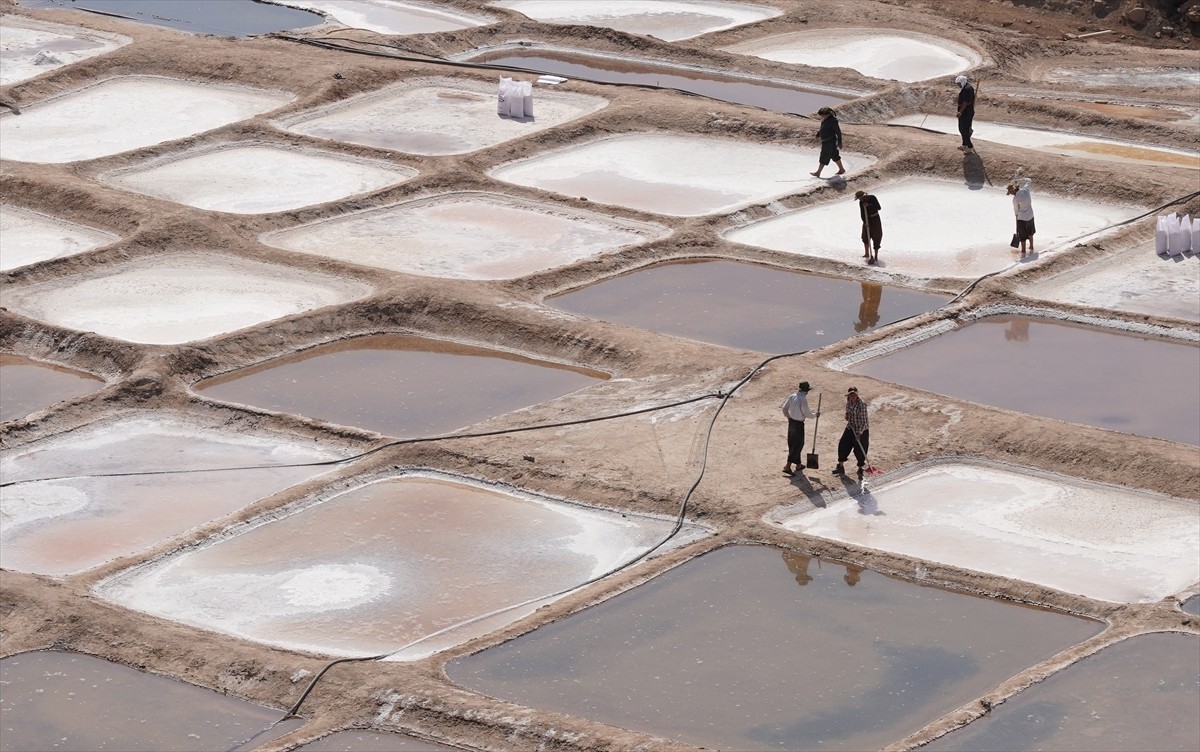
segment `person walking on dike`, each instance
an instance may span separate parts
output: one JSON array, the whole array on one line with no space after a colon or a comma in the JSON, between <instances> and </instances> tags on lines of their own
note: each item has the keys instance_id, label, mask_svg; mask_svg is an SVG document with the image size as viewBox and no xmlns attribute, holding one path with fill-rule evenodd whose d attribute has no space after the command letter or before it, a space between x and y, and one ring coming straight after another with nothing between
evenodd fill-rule
<instances>
[{"instance_id":1,"label":"person walking on dike","mask_svg":"<svg viewBox=\"0 0 1200 752\"><path fill-rule=\"evenodd\" d=\"M975 112L976 91L966 76L960 75L954 81L961 88L957 100L957 109L958 127L962 140L961 151L968 152L973 152L973 145L971 137L973 130L972 125Z\"/></svg>"},{"instance_id":2,"label":"person walking on dike","mask_svg":"<svg viewBox=\"0 0 1200 752\"><path fill-rule=\"evenodd\" d=\"M846 396L845 417L847 424L838 445L838 460L832 474L841 476L845 474L844 465L852 450L857 461L859 478L863 477L866 454L869 447L869 423L866 403L859 397L857 387L850 386Z\"/></svg>"},{"instance_id":3,"label":"person walking on dike","mask_svg":"<svg viewBox=\"0 0 1200 752\"><path fill-rule=\"evenodd\" d=\"M803 468L803 449L805 442L805 419L817 417L820 413L815 413L810 410L807 399L807 393L812 389L808 381L800 381L796 392L788 396L782 406L782 411L788 421L787 437L788 449L787 460L782 472L787 475L794 475L796 469Z\"/></svg>"},{"instance_id":4,"label":"person walking on dike","mask_svg":"<svg viewBox=\"0 0 1200 752\"><path fill-rule=\"evenodd\" d=\"M875 196L861 190L855 193L855 198L859 204L860 218L862 223L861 238L864 248L864 257L870 265L878 264L878 256L883 234L879 212L881 208L879 201Z\"/></svg>"},{"instance_id":5,"label":"person walking on dike","mask_svg":"<svg viewBox=\"0 0 1200 752\"><path fill-rule=\"evenodd\" d=\"M1016 221L1016 235L1020 245L1020 258L1026 258L1026 245L1028 241L1028 251L1031 255L1034 251L1034 241L1035 227L1031 191L1032 179L1024 178L1019 181L1010 183L1007 188L1008 195L1012 196L1013 208Z\"/></svg>"},{"instance_id":6,"label":"person walking on dike","mask_svg":"<svg viewBox=\"0 0 1200 752\"><path fill-rule=\"evenodd\" d=\"M825 167L832 161L838 166L837 176L846 172L841 159L840 150L843 140L839 122L832 108L825 106L818 109L818 114L823 117L817 133L817 137L821 144L818 170L809 174L819 178Z\"/></svg>"}]
</instances>

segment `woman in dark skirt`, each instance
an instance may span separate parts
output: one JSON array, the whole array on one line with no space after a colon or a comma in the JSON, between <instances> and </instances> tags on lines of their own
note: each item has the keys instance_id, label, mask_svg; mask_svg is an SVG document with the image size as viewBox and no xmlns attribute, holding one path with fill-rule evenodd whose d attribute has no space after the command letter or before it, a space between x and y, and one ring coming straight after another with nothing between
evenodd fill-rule
<instances>
[{"instance_id":1,"label":"woman in dark skirt","mask_svg":"<svg viewBox=\"0 0 1200 752\"><path fill-rule=\"evenodd\" d=\"M817 113L823 117L817 135L821 143L821 147L818 170L809 174L819 178L824 168L832 161L838 166L837 176L846 172L842 162L840 152L842 145L842 132L834 111L828 107L821 107Z\"/></svg>"}]
</instances>

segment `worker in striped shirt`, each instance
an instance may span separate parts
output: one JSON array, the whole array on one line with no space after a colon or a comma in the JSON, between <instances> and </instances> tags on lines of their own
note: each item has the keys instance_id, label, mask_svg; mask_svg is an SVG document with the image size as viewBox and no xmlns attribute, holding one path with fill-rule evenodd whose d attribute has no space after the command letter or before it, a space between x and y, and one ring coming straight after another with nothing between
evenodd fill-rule
<instances>
[{"instance_id":1,"label":"worker in striped shirt","mask_svg":"<svg viewBox=\"0 0 1200 752\"><path fill-rule=\"evenodd\" d=\"M859 397L857 387L852 386L847 390L845 416L847 424L838 445L838 462L832 473L840 476L845 474L844 465L852 451L857 461L859 478L863 476L869 442L869 424L867 404Z\"/></svg>"}]
</instances>

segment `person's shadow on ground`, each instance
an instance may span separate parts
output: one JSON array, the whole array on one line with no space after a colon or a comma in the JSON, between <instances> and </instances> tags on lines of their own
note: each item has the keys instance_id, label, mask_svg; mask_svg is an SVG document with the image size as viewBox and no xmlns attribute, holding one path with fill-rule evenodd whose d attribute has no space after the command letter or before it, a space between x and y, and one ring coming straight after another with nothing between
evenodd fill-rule
<instances>
[{"instance_id":1,"label":"person's shadow on ground","mask_svg":"<svg viewBox=\"0 0 1200 752\"><path fill-rule=\"evenodd\" d=\"M806 477L806 473L814 475L820 471L813 469L808 469L800 467L791 478L791 485L801 491L814 507L827 508L825 493L831 491L823 482L819 481L815 485L810 478Z\"/></svg>"},{"instance_id":2,"label":"person's shadow on ground","mask_svg":"<svg viewBox=\"0 0 1200 752\"><path fill-rule=\"evenodd\" d=\"M965 182L970 190L981 190L985 183L990 183L982 158L975 152L968 152L963 154L963 173Z\"/></svg>"}]
</instances>

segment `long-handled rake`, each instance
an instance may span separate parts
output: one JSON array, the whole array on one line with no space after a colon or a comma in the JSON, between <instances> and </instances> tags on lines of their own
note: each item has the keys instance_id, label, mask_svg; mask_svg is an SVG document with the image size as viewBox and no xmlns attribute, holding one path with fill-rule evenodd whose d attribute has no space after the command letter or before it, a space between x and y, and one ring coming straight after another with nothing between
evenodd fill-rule
<instances>
[{"instance_id":1,"label":"long-handled rake","mask_svg":"<svg viewBox=\"0 0 1200 752\"><path fill-rule=\"evenodd\" d=\"M851 429L851 433L859 450L863 453L864 461L864 466L863 470L866 475L874 476L882 474L884 472L870 464L869 458L860 441L857 434Z\"/></svg>"}]
</instances>

